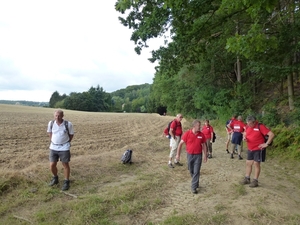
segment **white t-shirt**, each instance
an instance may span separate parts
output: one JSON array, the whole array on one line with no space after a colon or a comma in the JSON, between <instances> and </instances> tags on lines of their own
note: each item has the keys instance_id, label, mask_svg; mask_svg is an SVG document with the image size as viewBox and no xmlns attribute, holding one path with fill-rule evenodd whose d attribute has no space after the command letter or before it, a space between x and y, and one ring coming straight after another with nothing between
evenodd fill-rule
<instances>
[{"instance_id":1,"label":"white t-shirt","mask_svg":"<svg viewBox=\"0 0 300 225\"><path fill-rule=\"evenodd\" d=\"M52 133L51 143L49 148L52 150L63 151L71 150L70 149L69 134L74 136L74 132L72 123L68 121L68 123L69 135L68 132L66 129L64 121L59 125L58 125L55 120L52 127L52 131L51 129L51 125L52 121L49 121L47 131L48 133Z\"/></svg>"}]
</instances>

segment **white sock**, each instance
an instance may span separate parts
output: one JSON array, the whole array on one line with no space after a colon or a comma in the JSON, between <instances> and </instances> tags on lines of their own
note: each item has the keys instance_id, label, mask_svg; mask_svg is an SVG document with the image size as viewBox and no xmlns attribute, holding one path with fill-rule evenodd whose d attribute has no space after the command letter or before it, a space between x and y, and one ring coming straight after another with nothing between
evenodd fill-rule
<instances>
[{"instance_id":1,"label":"white sock","mask_svg":"<svg viewBox=\"0 0 300 225\"><path fill-rule=\"evenodd\" d=\"M173 162L169 161L169 165L170 164Z\"/></svg>"}]
</instances>

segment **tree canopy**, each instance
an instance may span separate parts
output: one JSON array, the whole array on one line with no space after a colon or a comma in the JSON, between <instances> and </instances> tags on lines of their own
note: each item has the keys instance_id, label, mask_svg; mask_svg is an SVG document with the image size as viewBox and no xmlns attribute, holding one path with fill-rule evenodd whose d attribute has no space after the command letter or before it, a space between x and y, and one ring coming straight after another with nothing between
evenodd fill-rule
<instances>
[{"instance_id":1,"label":"tree canopy","mask_svg":"<svg viewBox=\"0 0 300 225\"><path fill-rule=\"evenodd\" d=\"M122 14L119 18L122 24L133 30L131 39L136 45L135 50L138 54L147 46L147 42L152 38L168 36L168 31L171 39L168 44L152 52L151 62L158 62L149 100L153 109L163 106L167 107L168 111L173 113L180 112L196 117L201 116L211 118L229 115L233 113L271 112L276 106L276 100L269 101L269 97L276 95L284 102L285 98L291 112L299 103L299 98L294 92L294 86L299 80L298 72L299 68L299 1L281 0L200 0L118 0L114 8Z\"/></svg>"}]
</instances>

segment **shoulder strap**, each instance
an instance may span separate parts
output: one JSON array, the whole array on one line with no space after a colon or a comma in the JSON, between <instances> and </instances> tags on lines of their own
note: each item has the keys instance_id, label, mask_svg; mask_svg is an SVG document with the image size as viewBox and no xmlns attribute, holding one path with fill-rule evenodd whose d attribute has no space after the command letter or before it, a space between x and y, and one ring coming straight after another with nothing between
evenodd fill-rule
<instances>
[{"instance_id":1,"label":"shoulder strap","mask_svg":"<svg viewBox=\"0 0 300 225\"><path fill-rule=\"evenodd\" d=\"M68 121L66 120L64 120L64 124L66 129L69 135ZM51 132L53 127L54 121L54 120L52 120L50 126Z\"/></svg>"},{"instance_id":2,"label":"shoulder strap","mask_svg":"<svg viewBox=\"0 0 300 225\"><path fill-rule=\"evenodd\" d=\"M54 124L54 120L52 120L50 124L50 128L52 132L53 124Z\"/></svg>"},{"instance_id":3,"label":"shoulder strap","mask_svg":"<svg viewBox=\"0 0 300 225\"><path fill-rule=\"evenodd\" d=\"M262 123L258 123L258 128L263 137L264 137L264 136L260 129L260 124Z\"/></svg>"},{"instance_id":4,"label":"shoulder strap","mask_svg":"<svg viewBox=\"0 0 300 225\"><path fill-rule=\"evenodd\" d=\"M68 121L66 120L64 120L65 127L69 135Z\"/></svg>"}]
</instances>

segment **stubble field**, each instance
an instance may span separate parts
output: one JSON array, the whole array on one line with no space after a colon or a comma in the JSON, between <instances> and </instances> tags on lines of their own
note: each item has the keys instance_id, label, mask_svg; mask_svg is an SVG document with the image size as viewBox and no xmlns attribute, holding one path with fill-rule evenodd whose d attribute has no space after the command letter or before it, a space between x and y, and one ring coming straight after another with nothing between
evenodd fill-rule
<instances>
[{"instance_id":1,"label":"stubble field","mask_svg":"<svg viewBox=\"0 0 300 225\"><path fill-rule=\"evenodd\" d=\"M150 114L108 113L91 113L65 110L65 119L73 122L75 133L71 149L71 188L65 192L60 191L63 178L62 164L58 165L60 182L56 187L47 187L52 175L49 170L48 153L49 139L46 132L47 124L53 117L54 109L28 107L24 106L0 105L0 197L1 201L0 212L0 224L235 224L300 224L300 182L299 165L268 159L262 166L262 171L259 181L260 187L252 189L238 184L245 171L245 160L231 159L225 151L225 130L217 130L217 141L213 145L213 158L202 165L199 192L196 196L190 192L190 179L186 164L186 157L183 153L181 161L184 166L171 169L167 167L169 148L169 140L162 136L163 129L173 117ZM126 149L133 149L133 165L124 165L120 163L120 157ZM188 130L191 122L183 118L183 129Z\"/></svg>"}]
</instances>

